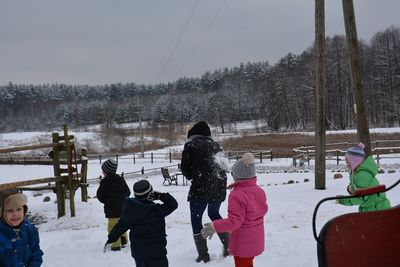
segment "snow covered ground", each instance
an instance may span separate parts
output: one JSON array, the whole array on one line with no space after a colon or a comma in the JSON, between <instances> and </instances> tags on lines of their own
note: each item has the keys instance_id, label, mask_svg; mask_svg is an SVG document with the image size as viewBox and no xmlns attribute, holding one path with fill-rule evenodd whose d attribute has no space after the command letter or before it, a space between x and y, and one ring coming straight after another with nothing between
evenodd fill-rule
<instances>
[{"instance_id":1,"label":"snow covered ground","mask_svg":"<svg viewBox=\"0 0 400 267\"><path fill-rule=\"evenodd\" d=\"M317 267L316 243L312 234L312 213L317 202L324 197L347 194L348 172L342 172L344 179L333 179L333 175L339 170L345 170L344 166L327 165L326 180L327 190L314 190L314 178L313 165L296 168L291 167L292 159L276 159L257 164L258 176L258 184L265 190L268 199L269 211L265 218L266 234L265 238L266 250L262 255L255 258L255 266L288 267ZM135 266L128 247L119 252L108 252L103 254L103 246L107 238L106 223L102 204L95 198L90 198L87 203L80 201L80 190L76 194L76 217L71 218L67 206L67 215L57 220L57 208L54 194L50 192L37 196L32 192L26 192L29 199L29 210L32 215L41 216L45 222L38 225L41 241L41 247L44 252L44 267L76 267ZM188 202L185 200L190 186L183 186L180 176L179 185L162 186L163 179L160 173L140 177L126 176L130 189L138 179L147 178L156 190L169 192L178 200L179 208L166 218L167 224L168 256L171 267L200 266L194 261L196 253L191 231ZM0 165L0 184L18 180L53 176L52 168L44 166L18 166ZM338 205L333 202L328 202L321 206L317 220L318 231L329 219L340 214L357 211L357 207L346 207ZM384 159L381 166L386 172L378 176L379 180L388 186L400 179L400 163L398 159ZM222 258L220 240L215 236L208 242L211 261L206 265L225 267L234 265L232 257ZM167 161L154 164L147 162L139 162L135 164L130 160L120 160L118 171L127 173L137 171L143 167L146 169L177 164L177 160L171 164ZM93 178L101 174L99 160L90 161L88 177ZM393 205L398 205L400 201L400 186L387 193ZM95 196L99 184L93 179L88 189L90 197ZM15 139L23 136L9 134L2 137L4 148L5 140ZM222 216L226 216L227 203L223 202L221 209ZM42 202L45 196L50 196L51 202ZM210 220L205 216L202 223L206 223ZM294 184L283 184L292 179ZM394 170L394 173L387 173L388 169ZM176 171L176 167L171 167L171 171ZM309 183L303 180L309 178Z\"/></svg>"},{"instance_id":2,"label":"snow covered ground","mask_svg":"<svg viewBox=\"0 0 400 267\"><path fill-rule=\"evenodd\" d=\"M327 170L327 190L314 190L314 172L297 168L297 172L284 172L290 168L291 159L283 159L256 165L258 170L275 170L268 173L264 171L258 174L258 183L266 191L269 207L269 211L265 218L266 240L266 251L260 256L255 258L255 266L263 266L282 267L295 266L312 267L317 265L316 243L313 238L311 225L313 209L318 201L322 198L339 194L346 194L347 172L342 179L333 179L333 170ZM32 214L42 216L46 222L38 225L41 241L41 247L44 252L44 266L52 267L83 266L87 267L126 266L135 266L134 262L130 255L130 248L125 248L120 252L108 252L103 254L102 250L106 239L106 222L103 211L103 206L96 198L92 198L86 203L79 201L80 193L78 189L76 200L76 217L70 218L68 208L66 216L57 220L57 207L55 203L55 195L51 193L46 193L40 196L33 196L33 192L27 192L29 199L29 209ZM179 208L167 218L168 255L170 266L177 267L198 266L194 260L196 253L191 232L188 203L186 199L189 186L183 186L179 179L179 186L162 186L163 179L160 174L146 177L152 184L155 190L169 192L178 200ZM337 205L332 202L324 204L321 208L317 220L318 230L329 219L340 214L357 211L357 207L346 207ZM0 166L1 177L7 177L12 180L23 175L42 174L47 172L37 167L32 171L33 166ZM208 243L212 261L206 266L233 266L233 257L221 258L221 243L215 236ZM149 163L141 163L135 164L125 161L120 161L119 171L131 172L142 167L153 168L157 166ZM380 181L388 185L393 184L400 176L398 167L393 174L384 173L379 175ZM94 161L89 164L89 177L95 177L100 175L100 165L98 161ZM393 204L400 204L400 187L387 193ZM94 197L99 183L92 183L89 187L89 196ZM140 177L126 179L130 188ZM226 201L221 207L222 215L226 215ZM51 202L42 201L45 196L50 196ZM283 184L289 180L294 180L294 184ZM170 165L169 161L158 165ZM209 221L208 217L204 217L204 223ZM303 182L307 177L311 182ZM395 166L391 161L391 166Z\"/></svg>"}]
</instances>

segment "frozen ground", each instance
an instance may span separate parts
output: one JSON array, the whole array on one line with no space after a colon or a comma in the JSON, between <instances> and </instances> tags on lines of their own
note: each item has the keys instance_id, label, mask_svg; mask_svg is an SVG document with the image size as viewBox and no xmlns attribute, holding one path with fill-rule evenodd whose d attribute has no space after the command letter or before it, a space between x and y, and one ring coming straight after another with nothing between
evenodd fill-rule
<instances>
[{"instance_id":1,"label":"frozen ground","mask_svg":"<svg viewBox=\"0 0 400 267\"><path fill-rule=\"evenodd\" d=\"M265 218L266 240L266 251L255 260L255 266L287 267L294 266L310 267L317 266L316 243L313 238L311 226L312 212L317 202L324 197L340 194L346 194L347 173L343 173L344 179L333 179L334 172L327 170L327 190L314 190L314 172L300 169L296 172L283 172L290 168L290 159L278 161L268 162L256 167L263 172L258 174L258 184L266 191L269 207L269 211ZM54 267L86 266L90 267L123 266L135 266L128 247L120 252L109 252L103 255L102 248L106 238L106 220L104 216L102 204L96 199L92 198L86 203L79 201L80 193L78 189L76 201L76 217L72 218L68 215L57 220L57 208L54 193L47 193L35 197L31 192L27 192L29 199L29 209L32 214L42 216L46 222L38 225L41 239L41 246L45 254L43 266ZM168 257L170 262L170 266L177 267L198 266L194 261L196 254L192 238L189 215L189 207L186 201L189 186L182 186L179 179L179 186L162 186L163 179L160 174L147 177L157 191L169 191L179 202L179 208L167 218ZM332 202L324 204L320 210L318 218L318 229L329 219L339 214L356 211L357 207L346 207L337 205ZM1 177L7 177L11 180L24 175L28 176L33 174L42 175L42 170L38 167L33 170L31 166L0 166ZM207 266L233 266L233 257L221 258L221 246L218 238L214 237L208 242L212 260ZM127 172L138 170L143 166L147 168L156 166L148 163L134 164L121 160L119 170ZM400 178L399 172L397 168L393 174L384 173L379 175L380 182L390 185ZM393 204L400 204L400 189L397 188L387 193ZM89 164L89 174L95 177L100 174L100 166L97 160ZM89 196L94 197L99 184L94 181L89 185ZM127 178L128 185L132 188L133 183L142 177ZM226 216L226 201L221 207L222 215ZM51 202L42 201L45 196L50 196ZM296 183L283 185L289 180L293 180ZM171 165L168 161L158 165ZM204 223L208 221L208 217L204 217ZM311 182L302 182L307 178ZM269 173L268 169L274 170Z\"/></svg>"},{"instance_id":2,"label":"frozen ground","mask_svg":"<svg viewBox=\"0 0 400 267\"><path fill-rule=\"evenodd\" d=\"M327 165L326 180L327 190L314 190L314 174L312 165L296 169L291 167L292 159L279 159L258 164L258 184L265 190L268 199L269 211L265 218L266 239L266 251L255 259L255 266L288 267L317 267L316 242L313 238L311 224L313 210L318 201L325 197L346 193L346 186L348 182L348 174L342 171L343 179L333 179L333 175L339 170L344 170L344 166ZM79 189L76 194L76 218L68 215L57 220L57 208L54 194L49 192L36 196L31 192L26 192L29 198L29 209L32 215L40 216L44 222L38 225L41 241L41 247L44 252L44 267L76 267L135 266L128 247L119 252L108 252L104 255L102 251L107 235L102 203L92 197L87 203L79 201L80 193ZM137 179L146 178L151 182L155 190L169 192L178 200L179 208L167 218L168 256L171 267L199 266L194 260L196 254L191 232L188 203L186 199L189 186L182 186L181 179L178 186L163 186L161 174L156 173L142 177L127 175L127 181L130 188ZM0 165L0 183L10 182L18 180L53 176L51 167ZM357 207L345 207L329 202L321 206L317 220L318 230L326 221L339 214L357 211ZM388 186L400 179L399 159L386 159L381 163L386 172L378 176L380 181ZM212 260L206 266L232 267L233 257L221 258L221 244L215 236L208 242ZM161 161L155 164L144 162L133 164L131 160L121 159L118 171L127 173L139 170L177 164L178 162ZM89 177L94 178L100 176L100 163L96 160L89 163ZM400 186L387 194L394 206L400 204ZM97 180L92 180L89 187L89 196L95 196L98 185ZM221 208L222 216L226 215L226 201ZM1 140L9 140L18 138L3 135ZM51 202L42 202L45 196L50 196ZM292 179L294 184L283 184ZM387 173L388 169L392 169L395 173ZM205 215L203 223L209 221ZM176 165L170 170L176 172ZM309 182L303 181L309 178Z\"/></svg>"}]
</instances>

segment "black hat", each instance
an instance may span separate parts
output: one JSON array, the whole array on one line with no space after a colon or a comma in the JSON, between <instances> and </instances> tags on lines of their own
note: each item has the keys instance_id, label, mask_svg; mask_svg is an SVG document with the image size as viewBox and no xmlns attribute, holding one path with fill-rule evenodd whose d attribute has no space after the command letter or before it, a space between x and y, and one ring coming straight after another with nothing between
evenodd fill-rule
<instances>
[{"instance_id":1,"label":"black hat","mask_svg":"<svg viewBox=\"0 0 400 267\"><path fill-rule=\"evenodd\" d=\"M101 167L102 171L106 174L115 174L117 170L118 164L115 160L111 159L109 159L103 163Z\"/></svg>"},{"instance_id":2,"label":"black hat","mask_svg":"<svg viewBox=\"0 0 400 267\"><path fill-rule=\"evenodd\" d=\"M189 138L194 135L211 136L211 132L208 124L204 121L199 121L191 127L188 131L187 138Z\"/></svg>"},{"instance_id":3,"label":"black hat","mask_svg":"<svg viewBox=\"0 0 400 267\"><path fill-rule=\"evenodd\" d=\"M147 180L140 180L134 184L133 189L135 198L140 199L147 199L149 195L153 190L153 189L151 185Z\"/></svg>"}]
</instances>

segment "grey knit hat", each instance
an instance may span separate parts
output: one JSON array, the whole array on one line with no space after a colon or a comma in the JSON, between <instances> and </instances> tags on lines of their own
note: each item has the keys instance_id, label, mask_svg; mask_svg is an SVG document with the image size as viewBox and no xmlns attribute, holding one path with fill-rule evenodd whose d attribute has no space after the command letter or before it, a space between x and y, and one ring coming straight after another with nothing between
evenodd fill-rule
<instances>
[{"instance_id":1,"label":"grey knit hat","mask_svg":"<svg viewBox=\"0 0 400 267\"><path fill-rule=\"evenodd\" d=\"M234 180L247 179L252 178L256 176L255 164L254 161L255 161L254 156L250 153L245 153L241 159L239 160L232 166L231 170Z\"/></svg>"},{"instance_id":2,"label":"grey knit hat","mask_svg":"<svg viewBox=\"0 0 400 267\"><path fill-rule=\"evenodd\" d=\"M103 163L101 167L102 171L106 174L115 174L117 170L118 166L118 163L113 159L109 159Z\"/></svg>"}]
</instances>

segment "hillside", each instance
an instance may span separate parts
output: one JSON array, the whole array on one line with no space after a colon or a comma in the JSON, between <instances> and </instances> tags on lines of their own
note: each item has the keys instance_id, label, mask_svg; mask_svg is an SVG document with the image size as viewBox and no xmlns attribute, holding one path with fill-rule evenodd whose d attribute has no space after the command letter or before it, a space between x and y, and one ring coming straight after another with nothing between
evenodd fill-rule
<instances>
[{"instance_id":1,"label":"hillside","mask_svg":"<svg viewBox=\"0 0 400 267\"><path fill-rule=\"evenodd\" d=\"M182 77L174 81L152 85L137 84L133 82L124 84L120 83L93 86L83 85L53 84L36 85L30 84L9 84L0 86L0 113L4 115L0 123L0 132L16 131L47 130L65 123L73 127L95 124L108 125L138 121L140 115L142 120L158 123L187 123L202 119L216 125L227 126L238 122L252 120L261 120L266 124L258 130L264 133L277 132L285 129L306 131L314 128L315 115L314 100L315 74L314 47L310 46L298 54L289 53L272 65L267 61L241 63L234 67L218 69L206 72L200 77ZM400 28L393 26L381 32L377 32L370 41L361 43L364 74L364 92L371 127L392 127L400 125L400 89L400 67L396 62L400 62ZM353 109L354 99L347 56L346 40L344 36L326 37L327 64L326 69L326 118L329 123L327 127L334 130L354 128L354 119Z\"/></svg>"}]
</instances>

